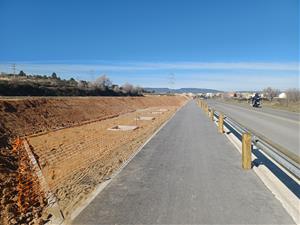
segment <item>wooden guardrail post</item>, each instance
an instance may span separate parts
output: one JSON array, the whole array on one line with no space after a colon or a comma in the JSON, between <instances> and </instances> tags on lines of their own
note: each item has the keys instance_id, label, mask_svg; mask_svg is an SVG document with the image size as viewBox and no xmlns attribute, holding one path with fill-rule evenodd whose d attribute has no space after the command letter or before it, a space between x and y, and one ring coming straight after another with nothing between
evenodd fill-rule
<instances>
[{"instance_id":1,"label":"wooden guardrail post","mask_svg":"<svg viewBox=\"0 0 300 225\"><path fill-rule=\"evenodd\" d=\"M223 134L224 132L224 124L223 126L224 122L224 116L221 112L219 115L218 124L218 128L219 132Z\"/></svg>"},{"instance_id":2,"label":"wooden guardrail post","mask_svg":"<svg viewBox=\"0 0 300 225\"><path fill-rule=\"evenodd\" d=\"M251 169L251 162L252 164L251 155L251 134L247 133L244 133L242 136L242 168L247 170L250 169Z\"/></svg>"},{"instance_id":3,"label":"wooden guardrail post","mask_svg":"<svg viewBox=\"0 0 300 225\"><path fill-rule=\"evenodd\" d=\"M210 118L213 122L214 120L214 109L211 108L210 114Z\"/></svg>"}]
</instances>

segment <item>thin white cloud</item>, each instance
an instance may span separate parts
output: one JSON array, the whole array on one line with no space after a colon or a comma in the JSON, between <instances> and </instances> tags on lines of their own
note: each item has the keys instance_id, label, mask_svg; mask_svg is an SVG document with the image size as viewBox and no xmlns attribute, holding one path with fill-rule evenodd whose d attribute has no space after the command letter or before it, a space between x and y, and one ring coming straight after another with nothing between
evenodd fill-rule
<instances>
[{"instance_id":1,"label":"thin white cloud","mask_svg":"<svg viewBox=\"0 0 300 225\"><path fill-rule=\"evenodd\" d=\"M17 71L22 70L29 74L43 74L50 75L53 71L63 78L68 78L73 77L76 79L93 80L100 74L107 74L112 80L118 84L129 82L136 85L158 87L168 87L169 83L169 76L170 72L174 73L176 79L174 87L200 87L213 88L223 90L257 90L263 87L270 86L282 89L294 87L298 88L300 84L299 73L299 63L295 62L283 63L239 62L210 62L168 62L128 62L124 63L120 62L103 62L82 63L72 63L68 62L60 63L50 63L16 62ZM11 63L0 63L0 72L12 72Z\"/></svg>"},{"instance_id":2,"label":"thin white cloud","mask_svg":"<svg viewBox=\"0 0 300 225\"><path fill-rule=\"evenodd\" d=\"M25 68L30 71L32 70L45 71L53 70L60 72L87 72L92 70L97 71L109 71L113 72L132 71L142 71L165 70L222 70L246 70L253 71L257 70L270 71L290 71L299 72L299 63L294 62L290 63L271 63L249 62L210 62L212 63L204 62L180 62L164 63L156 62L158 63L148 62L136 62L120 63L116 62L106 63L105 62L89 64L56 63L21 63L16 63L19 68ZM8 69L11 67L11 64L3 63L1 67Z\"/></svg>"},{"instance_id":3,"label":"thin white cloud","mask_svg":"<svg viewBox=\"0 0 300 225\"><path fill-rule=\"evenodd\" d=\"M295 71L299 70L299 63L262 63L240 62L231 63L219 62L214 63L192 62L180 62L178 63L154 63L142 64L142 68L167 69L193 70L195 69L199 70L203 69L206 70L233 70L237 69L242 70L240 69L247 70L278 70Z\"/></svg>"},{"instance_id":4,"label":"thin white cloud","mask_svg":"<svg viewBox=\"0 0 300 225\"><path fill-rule=\"evenodd\" d=\"M286 75L286 76L270 74L261 73L253 74L250 76L243 73L222 73L218 74L204 73L191 73L187 72L187 73L176 74L172 87L176 88L187 87L195 88L199 87L204 88L208 88L222 90L226 91L231 90L260 90L269 86L283 90L290 88L298 88L300 84L299 81L299 77L296 75ZM127 82L137 84L141 86L148 87L170 87L170 82L167 75L148 74L145 76L130 76L114 75L110 76L113 80L122 83Z\"/></svg>"}]
</instances>

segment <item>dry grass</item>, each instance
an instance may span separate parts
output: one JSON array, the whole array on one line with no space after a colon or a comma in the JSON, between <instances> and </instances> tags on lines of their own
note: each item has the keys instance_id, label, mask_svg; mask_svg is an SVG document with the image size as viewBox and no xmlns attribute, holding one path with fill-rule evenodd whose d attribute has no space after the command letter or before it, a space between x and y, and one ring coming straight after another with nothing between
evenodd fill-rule
<instances>
[{"instance_id":1,"label":"dry grass","mask_svg":"<svg viewBox=\"0 0 300 225\"><path fill-rule=\"evenodd\" d=\"M262 103L262 107L264 107L276 109L283 110L287 111L300 113L300 102L289 102L288 104L286 100L273 100L272 102L267 100L263 100ZM247 106L249 106L249 103L244 99L224 99L224 101L230 103L235 104L239 104Z\"/></svg>"},{"instance_id":2,"label":"dry grass","mask_svg":"<svg viewBox=\"0 0 300 225\"><path fill-rule=\"evenodd\" d=\"M264 101L263 104L264 107L268 107L276 109L284 110L292 112L298 112L299 114L300 110L300 102L293 102L285 103L281 103L277 101L270 102L266 101Z\"/></svg>"}]
</instances>

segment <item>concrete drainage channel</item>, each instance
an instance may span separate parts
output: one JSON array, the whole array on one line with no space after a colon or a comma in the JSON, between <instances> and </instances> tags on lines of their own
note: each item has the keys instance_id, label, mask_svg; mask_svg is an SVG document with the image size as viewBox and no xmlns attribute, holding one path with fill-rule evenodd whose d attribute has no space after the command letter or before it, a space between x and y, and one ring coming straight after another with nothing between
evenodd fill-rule
<instances>
[{"instance_id":1,"label":"concrete drainage channel","mask_svg":"<svg viewBox=\"0 0 300 225\"><path fill-rule=\"evenodd\" d=\"M107 130L114 131L132 131L138 129L138 126L136 125L117 125L112 127L107 129ZM137 116L137 117L133 119L136 121L151 121L155 120L155 117L145 116ZM157 111L150 112L153 114L161 114L168 111L168 109L160 109Z\"/></svg>"},{"instance_id":2,"label":"concrete drainage channel","mask_svg":"<svg viewBox=\"0 0 300 225\"><path fill-rule=\"evenodd\" d=\"M300 183L299 179L300 173L300 167L297 159L284 154L283 152L270 144L270 141L267 141L257 135L252 131L244 127L232 119L209 107L205 101L201 100L197 103L203 110L218 127L219 132L226 135L226 136L242 155L242 168L246 170L253 169L254 171L269 189L281 203L297 224L300 224L300 219L299 208L300 202L299 198L300 194Z\"/></svg>"},{"instance_id":3,"label":"concrete drainage channel","mask_svg":"<svg viewBox=\"0 0 300 225\"><path fill-rule=\"evenodd\" d=\"M163 114L163 112L157 111L155 111L150 113L154 114Z\"/></svg>"},{"instance_id":4,"label":"concrete drainage channel","mask_svg":"<svg viewBox=\"0 0 300 225\"><path fill-rule=\"evenodd\" d=\"M152 114L163 114L163 113L168 111L168 109L162 109L164 108L160 109L156 110L158 111L153 111Z\"/></svg>"},{"instance_id":5,"label":"concrete drainage channel","mask_svg":"<svg viewBox=\"0 0 300 225\"><path fill-rule=\"evenodd\" d=\"M107 129L107 130L114 131L130 131L138 129L138 126L136 125L117 125L112 127ZM137 117L133 119L136 121L151 121L155 120L155 117L145 116L137 116ZM168 111L168 109L165 109L163 108L156 111L153 111L150 113L155 114L163 114L163 113Z\"/></svg>"},{"instance_id":6,"label":"concrete drainage channel","mask_svg":"<svg viewBox=\"0 0 300 225\"><path fill-rule=\"evenodd\" d=\"M137 120L150 121L155 120L155 117L141 116L138 117L134 119Z\"/></svg>"},{"instance_id":7,"label":"concrete drainage channel","mask_svg":"<svg viewBox=\"0 0 300 225\"><path fill-rule=\"evenodd\" d=\"M113 131L130 131L138 129L138 126L126 125L119 125L109 128L108 129L108 130Z\"/></svg>"},{"instance_id":8,"label":"concrete drainage channel","mask_svg":"<svg viewBox=\"0 0 300 225\"><path fill-rule=\"evenodd\" d=\"M167 109L160 109L157 111L162 112L167 112L169 110Z\"/></svg>"}]
</instances>

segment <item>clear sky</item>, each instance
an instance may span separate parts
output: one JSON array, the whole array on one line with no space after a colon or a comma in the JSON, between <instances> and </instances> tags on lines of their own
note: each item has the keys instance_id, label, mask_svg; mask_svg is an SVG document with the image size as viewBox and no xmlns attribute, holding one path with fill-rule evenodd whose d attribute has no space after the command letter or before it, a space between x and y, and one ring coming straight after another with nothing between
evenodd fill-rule
<instances>
[{"instance_id":1,"label":"clear sky","mask_svg":"<svg viewBox=\"0 0 300 225\"><path fill-rule=\"evenodd\" d=\"M50 74L54 71L62 77L91 80L105 73L116 83L130 82L137 85L156 87L168 87L170 74L174 74L175 80L174 87L202 87L226 90L253 90L271 86L283 89L299 86L299 0L104 0L25 0L0 0L0 71L11 72L10 63L17 63L17 69L30 73Z\"/></svg>"}]
</instances>

